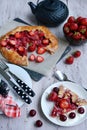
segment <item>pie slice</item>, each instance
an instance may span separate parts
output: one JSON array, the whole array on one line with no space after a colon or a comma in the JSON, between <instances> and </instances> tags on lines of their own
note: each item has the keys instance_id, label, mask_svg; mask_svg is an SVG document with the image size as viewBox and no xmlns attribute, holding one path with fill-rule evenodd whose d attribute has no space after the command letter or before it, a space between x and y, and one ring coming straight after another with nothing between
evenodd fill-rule
<instances>
[{"instance_id":1,"label":"pie slice","mask_svg":"<svg viewBox=\"0 0 87 130\"><path fill-rule=\"evenodd\" d=\"M28 59L28 53L33 51L37 51L38 46L39 47L43 47L47 52L51 54L55 53L56 49L57 51L58 45L58 40L49 30L49 29L43 26L20 26L7 33L3 36L0 39L0 51L3 56L10 62L18 65L27 66L29 62Z\"/></svg>"}]
</instances>

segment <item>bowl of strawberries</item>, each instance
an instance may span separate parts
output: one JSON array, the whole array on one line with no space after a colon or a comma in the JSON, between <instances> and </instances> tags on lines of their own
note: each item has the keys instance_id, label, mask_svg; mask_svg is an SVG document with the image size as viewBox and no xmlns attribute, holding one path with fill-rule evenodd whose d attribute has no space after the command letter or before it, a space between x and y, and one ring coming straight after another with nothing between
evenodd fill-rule
<instances>
[{"instance_id":1,"label":"bowl of strawberries","mask_svg":"<svg viewBox=\"0 0 87 130\"><path fill-rule=\"evenodd\" d=\"M75 18L74 16L70 16L65 24L64 23L63 30L64 34L66 38L69 42L70 46L71 45L77 46L82 45L87 42L87 18L83 17L80 16L80 17Z\"/></svg>"}]
</instances>

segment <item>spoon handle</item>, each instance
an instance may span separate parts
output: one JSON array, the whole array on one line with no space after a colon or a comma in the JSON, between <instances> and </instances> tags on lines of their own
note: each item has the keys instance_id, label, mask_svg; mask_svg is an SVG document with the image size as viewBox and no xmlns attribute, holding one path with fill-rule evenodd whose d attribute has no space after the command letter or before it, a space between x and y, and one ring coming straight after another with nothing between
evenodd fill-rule
<instances>
[{"instance_id":1,"label":"spoon handle","mask_svg":"<svg viewBox=\"0 0 87 130\"><path fill-rule=\"evenodd\" d=\"M76 82L73 81L68 79L64 81L68 81L74 83Z\"/></svg>"}]
</instances>

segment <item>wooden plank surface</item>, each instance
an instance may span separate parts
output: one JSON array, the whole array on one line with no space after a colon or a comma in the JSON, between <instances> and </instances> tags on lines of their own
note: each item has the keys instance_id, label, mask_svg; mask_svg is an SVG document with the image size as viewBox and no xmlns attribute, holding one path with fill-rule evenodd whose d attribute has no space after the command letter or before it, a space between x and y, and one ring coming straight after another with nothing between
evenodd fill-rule
<instances>
[{"instance_id":1,"label":"wooden plank surface","mask_svg":"<svg viewBox=\"0 0 87 130\"><path fill-rule=\"evenodd\" d=\"M76 59L75 58L74 64L70 65L71 66L64 64L65 57L54 67L52 72L47 76L49 77L44 77L39 81L38 82L32 81L33 84L33 88L36 93L36 97L31 100L33 100L32 104L28 105L24 105L22 108L22 114L20 118L13 119L5 117L6 116L0 115L0 130L35 130L37 129L34 124L37 119L39 119L43 121L43 127L39 128L41 130L49 129L52 130L77 130L81 129L86 130L87 126L87 120L80 124L76 126L67 128L58 126L53 124L49 121L46 118L43 114L41 110L40 103L41 96L44 91L48 86L57 81L54 77L53 75L55 71L56 70L58 69L66 73L70 80L72 80L81 85L87 88L87 44L83 45L85 46L73 47L70 53L66 56L71 55L73 51L77 50L77 49L81 51L82 54L80 58ZM4 24L9 20L11 20L17 17L19 17L23 19L33 25L36 25L37 23L36 19L35 18L33 14L32 16L31 10L27 3L31 0L0 0L0 28ZM61 0L66 3L69 9L69 15L74 15L75 17L80 16L82 16L87 17L87 0ZM64 23L58 27L54 28L50 28L57 37L64 38L63 32L62 28ZM37 110L37 113L35 117L31 118L28 115L30 109L32 109L33 108ZM36 1L38 0L33 0L34 3L38 2Z\"/></svg>"}]
</instances>

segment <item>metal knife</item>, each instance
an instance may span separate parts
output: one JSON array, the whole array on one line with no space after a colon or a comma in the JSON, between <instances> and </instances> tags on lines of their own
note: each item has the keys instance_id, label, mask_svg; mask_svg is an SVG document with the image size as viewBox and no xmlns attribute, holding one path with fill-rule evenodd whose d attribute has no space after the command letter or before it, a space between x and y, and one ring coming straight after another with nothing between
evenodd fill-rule
<instances>
[{"instance_id":1,"label":"metal knife","mask_svg":"<svg viewBox=\"0 0 87 130\"><path fill-rule=\"evenodd\" d=\"M29 96L19 87L14 83L12 82L10 76L4 71L3 70L0 66L0 72L3 77L7 80L10 85L16 92L21 98L23 100L28 104L30 104L32 102Z\"/></svg>"}]
</instances>

